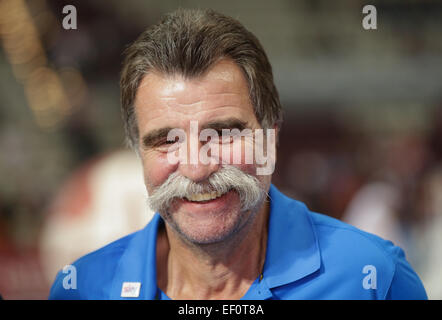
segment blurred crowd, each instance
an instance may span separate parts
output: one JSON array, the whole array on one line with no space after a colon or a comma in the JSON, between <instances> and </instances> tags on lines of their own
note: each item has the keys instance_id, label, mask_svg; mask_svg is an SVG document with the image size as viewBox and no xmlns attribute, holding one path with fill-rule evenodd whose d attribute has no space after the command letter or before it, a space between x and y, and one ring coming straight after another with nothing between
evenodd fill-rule
<instances>
[{"instance_id":1,"label":"blurred crowd","mask_svg":"<svg viewBox=\"0 0 442 320\"><path fill-rule=\"evenodd\" d=\"M342 220L392 241L403 248L409 260L422 279L431 299L442 299L442 132L442 83L438 66L442 65L442 6L435 1L373 2L384 19L379 19L379 30L364 34L360 25L362 1L336 1L334 7L327 1L238 1L231 0L210 5L198 0L185 2L188 7L210 7L238 18L260 38L274 67L275 79L285 110L284 123L281 131L273 183L286 194L306 203L311 209ZM161 14L183 5L182 0L163 3L151 1L100 1L75 3L78 15L78 30L65 30L61 27L62 7L71 1L37 1L0 0L0 294L6 299L45 299L56 272L74 259L146 224L152 214L148 211L138 158L124 147L123 127L119 113L119 77L122 50L147 26L157 21Z\"/></svg>"}]
</instances>

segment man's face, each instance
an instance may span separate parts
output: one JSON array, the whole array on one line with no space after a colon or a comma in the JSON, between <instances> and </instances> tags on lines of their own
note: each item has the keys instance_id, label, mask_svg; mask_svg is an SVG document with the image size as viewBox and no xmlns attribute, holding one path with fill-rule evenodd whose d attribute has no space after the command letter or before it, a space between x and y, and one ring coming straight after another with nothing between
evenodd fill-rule
<instances>
[{"instance_id":1,"label":"man's face","mask_svg":"<svg viewBox=\"0 0 442 320\"><path fill-rule=\"evenodd\" d=\"M211 128L221 133L221 129L256 129L261 128L256 118L250 101L247 83L239 67L231 60L220 60L204 76L193 79L184 79L181 75L167 76L153 72L145 76L138 89L135 104L135 109L139 132L139 150L143 165L144 177L149 196L175 174L201 186L210 186L209 179L230 165L239 170L233 180L247 185L244 173L255 178L267 192L270 184L270 176L256 175L256 164L244 161L245 149L253 148L250 138L228 139L219 138L217 146L225 151L209 153L211 159L210 163L203 163L197 158L198 162L184 161L170 161L170 154L179 152L177 144L166 140L171 129L182 129L186 134L187 140L180 144L180 149L188 152L196 152L190 147L191 139L198 139L197 152L201 149L206 142L200 142L198 136L203 128ZM232 235L250 220L262 205L264 199L260 199L258 206L244 211L241 206L241 199L235 187L220 194L212 186L205 192L181 197L174 197L166 211L160 213L167 223L185 239L198 243L211 243L220 241ZM232 164L233 153L238 150L238 143L243 152L240 163ZM191 120L194 127L197 122L197 132L191 130ZM226 179L231 181L232 173Z\"/></svg>"}]
</instances>

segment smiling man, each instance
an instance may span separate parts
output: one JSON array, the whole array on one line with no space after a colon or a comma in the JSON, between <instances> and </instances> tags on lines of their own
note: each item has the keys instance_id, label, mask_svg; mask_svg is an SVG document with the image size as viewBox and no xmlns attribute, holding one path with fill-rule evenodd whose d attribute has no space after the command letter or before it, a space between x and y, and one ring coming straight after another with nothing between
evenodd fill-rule
<instances>
[{"instance_id":1,"label":"smiling man","mask_svg":"<svg viewBox=\"0 0 442 320\"><path fill-rule=\"evenodd\" d=\"M277 135L282 119L279 97L273 82L272 69L264 51L257 39L236 20L209 10L179 10L166 16L160 23L149 28L127 49L121 78L122 108L128 141L141 158L150 207L157 213L145 228L81 258L73 264L76 274L74 287L60 271L49 294L51 299L426 299L425 291L419 279L406 260L403 251L389 242L323 215L309 211L305 205L282 194L271 183L271 171L259 171L265 166L274 167L275 157L272 151L276 139L265 139ZM264 162L261 156L247 159L247 155L258 152L267 155ZM265 138L257 139L263 131Z\"/></svg>"},{"instance_id":2,"label":"smiling man","mask_svg":"<svg viewBox=\"0 0 442 320\"><path fill-rule=\"evenodd\" d=\"M135 101L135 110L140 140L139 152L143 163L145 181L150 197L150 204L161 216L166 223L158 235L157 276L159 287L172 298L241 298L261 272L265 259L265 248L269 207L265 197L270 186L270 176L256 175L256 165L242 161L238 164L230 164L235 148L232 144L244 144L243 148L251 148L250 139L227 139L220 137L217 141L221 148L229 147L228 159L223 158L222 151L210 156L215 160L206 164L185 162L170 163L167 158L168 153L176 151L173 141L168 143L166 134L156 134L151 138L151 132L164 132L162 128L182 128L188 138L179 147L186 149L190 139L195 139L195 133L190 133L190 121L196 121L202 127L233 129L243 126L253 130L261 128L249 98L247 82L240 68L229 57L218 58L204 74L195 79L187 79L181 74L163 74L151 73L145 76L140 84Z\"/></svg>"}]
</instances>

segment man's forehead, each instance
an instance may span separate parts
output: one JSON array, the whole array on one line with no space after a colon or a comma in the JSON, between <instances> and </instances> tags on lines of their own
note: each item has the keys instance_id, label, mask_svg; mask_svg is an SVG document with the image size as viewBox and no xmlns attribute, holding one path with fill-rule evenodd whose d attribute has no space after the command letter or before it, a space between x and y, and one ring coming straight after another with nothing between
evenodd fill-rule
<instances>
[{"instance_id":1,"label":"man's forehead","mask_svg":"<svg viewBox=\"0 0 442 320\"><path fill-rule=\"evenodd\" d=\"M146 97L144 100L142 95L136 105L136 110L137 116L142 121L151 121L157 118L175 120L177 117L184 121L188 116L195 120L198 119L217 117L227 114L234 114L247 117L253 114L253 108L250 104L248 96L236 93L228 92L211 93L205 92L201 92L198 94L189 94L189 91L185 95L179 96L174 95L166 96Z\"/></svg>"},{"instance_id":2,"label":"man's forehead","mask_svg":"<svg viewBox=\"0 0 442 320\"><path fill-rule=\"evenodd\" d=\"M235 115L248 118L254 114L247 90L242 91L236 86L224 87L218 86L208 86L204 84L195 83L191 80L167 81L167 79L161 79L156 82L149 80L144 88L140 88L135 107L137 117L140 122L150 122L162 119L178 120L190 117L194 119L201 118L205 118L218 117L225 114Z\"/></svg>"},{"instance_id":3,"label":"man's forehead","mask_svg":"<svg viewBox=\"0 0 442 320\"><path fill-rule=\"evenodd\" d=\"M149 72L142 80L137 91L136 102L142 102L146 99L158 98L163 99L174 100L184 106L194 104L201 100L205 100L219 96L232 95L249 96L248 86L244 76L240 68L232 60L220 60L207 72L201 76L193 78L187 78L180 74L166 75L156 71Z\"/></svg>"}]
</instances>

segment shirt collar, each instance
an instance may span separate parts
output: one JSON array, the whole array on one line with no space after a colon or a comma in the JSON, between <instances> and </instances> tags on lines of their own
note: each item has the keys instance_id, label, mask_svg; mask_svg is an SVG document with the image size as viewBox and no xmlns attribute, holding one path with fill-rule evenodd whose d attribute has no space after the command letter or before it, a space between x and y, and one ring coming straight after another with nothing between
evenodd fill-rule
<instances>
[{"instance_id":1,"label":"shirt collar","mask_svg":"<svg viewBox=\"0 0 442 320\"><path fill-rule=\"evenodd\" d=\"M314 272L320 268L320 254L318 242L308 209L303 203L289 198L284 195L272 184L269 191L270 201L270 212L266 258L264 267L263 278L268 286L272 288L290 283L300 279Z\"/></svg>"},{"instance_id":2,"label":"shirt collar","mask_svg":"<svg viewBox=\"0 0 442 320\"><path fill-rule=\"evenodd\" d=\"M270 201L270 214L268 232L268 240L263 275L263 279L268 288L273 288L293 282L313 273L320 268L320 253L317 239L307 207L300 202L289 198L283 194L272 184L269 191ZM121 299L121 290L124 282L137 282L141 283L139 299L154 299L157 291L156 268L156 245L158 228L162 220L157 212L149 224L143 229L135 233L119 262L112 286L111 299Z\"/></svg>"},{"instance_id":3,"label":"shirt collar","mask_svg":"<svg viewBox=\"0 0 442 320\"><path fill-rule=\"evenodd\" d=\"M157 291L156 262L156 243L159 226L162 221L160 215L156 213L146 227L135 234L131 240L119 262L113 282L111 295L111 299L121 299L121 291L124 282L137 282L141 284L139 296L134 299L154 300Z\"/></svg>"}]
</instances>

